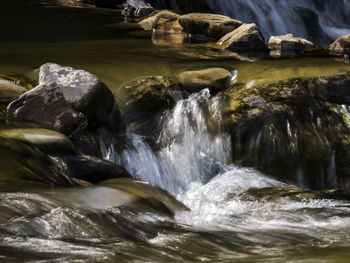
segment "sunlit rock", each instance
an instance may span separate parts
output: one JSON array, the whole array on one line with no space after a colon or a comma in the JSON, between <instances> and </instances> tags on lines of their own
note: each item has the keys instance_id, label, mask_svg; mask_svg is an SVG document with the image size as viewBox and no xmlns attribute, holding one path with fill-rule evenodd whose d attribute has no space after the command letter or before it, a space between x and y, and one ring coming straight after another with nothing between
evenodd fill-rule
<instances>
[{"instance_id":1,"label":"sunlit rock","mask_svg":"<svg viewBox=\"0 0 350 263\"><path fill-rule=\"evenodd\" d=\"M349 57L350 55L350 35L345 35L340 37L335 41L335 42L330 45L329 50L331 53L340 55L343 54L345 55L343 56Z\"/></svg>"},{"instance_id":2,"label":"sunlit rock","mask_svg":"<svg viewBox=\"0 0 350 263\"><path fill-rule=\"evenodd\" d=\"M74 110L64 97L61 89L55 82L49 82L51 83L42 84L31 90L23 94L19 99L14 101L9 104L7 109L10 116L18 120L36 123L53 129L69 135L76 133L83 129L87 126L87 120L83 114Z\"/></svg>"},{"instance_id":3,"label":"sunlit rock","mask_svg":"<svg viewBox=\"0 0 350 263\"><path fill-rule=\"evenodd\" d=\"M209 88L217 92L225 89L229 87L232 76L230 72L223 68L208 68L208 69L193 71L188 71L182 72L179 76L180 82L188 91L192 92L196 92L205 88Z\"/></svg>"},{"instance_id":4,"label":"sunlit rock","mask_svg":"<svg viewBox=\"0 0 350 263\"><path fill-rule=\"evenodd\" d=\"M265 51L266 49L265 41L257 26L254 24L244 24L239 27L233 31L227 34L217 41L218 46L223 49L228 49L234 51Z\"/></svg>"},{"instance_id":5,"label":"sunlit rock","mask_svg":"<svg viewBox=\"0 0 350 263\"><path fill-rule=\"evenodd\" d=\"M192 34L202 35L214 39L219 39L225 35L241 26L242 24L240 21L232 19L226 16L216 14L198 13L192 13L180 16L178 20L181 26L184 28L184 32Z\"/></svg>"},{"instance_id":6,"label":"sunlit rock","mask_svg":"<svg viewBox=\"0 0 350 263\"><path fill-rule=\"evenodd\" d=\"M152 24L153 29L157 31L170 32L182 32L183 30L182 26L179 24L178 19L180 15L173 13L169 11L160 11L154 18Z\"/></svg>"},{"instance_id":7,"label":"sunlit rock","mask_svg":"<svg viewBox=\"0 0 350 263\"><path fill-rule=\"evenodd\" d=\"M114 105L114 96L107 86L95 76L90 73L83 70L78 70L71 67L67 67L52 63L48 63L40 66L39 79L39 83L43 84L47 82L55 82L62 90L64 97L75 110L84 114L88 120L90 124L98 123L98 124L102 123L107 119L108 115L112 110Z\"/></svg>"},{"instance_id":8,"label":"sunlit rock","mask_svg":"<svg viewBox=\"0 0 350 263\"><path fill-rule=\"evenodd\" d=\"M287 35L275 36L271 36L269 40L268 47L268 48L274 52L275 53L271 53L276 55L285 53L290 52L301 52L309 50L315 48L315 45L311 42L305 39L298 37L293 36L293 34L285 34Z\"/></svg>"}]
</instances>

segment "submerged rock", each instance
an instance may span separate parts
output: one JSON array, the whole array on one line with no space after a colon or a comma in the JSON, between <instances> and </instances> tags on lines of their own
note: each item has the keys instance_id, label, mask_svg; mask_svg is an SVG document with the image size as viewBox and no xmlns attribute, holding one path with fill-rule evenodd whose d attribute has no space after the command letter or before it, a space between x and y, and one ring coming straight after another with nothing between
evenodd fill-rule
<instances>
[{"instance_id":1,"label":"submerged rock","mask_svg":"<svg viewBox=\"0 0 350 263\"><path fill-rule=\"evenodd\" d=\"M91 156L85 155L75 156L71 155L73 156L68 156L64 157L65 162L67 166L71 173L71 176L74 178L85 181L95 184L105 180L117 178L132 178L132 176L122 167L109 161L98 158Z\"/></svg>"},{"instance_id":2,"label":"submerged rock","mask_svg":"<svg viewBox=\"0 0 350 263\"><path fill-rule=\"evenodd\" d=\"M238 28L222 37L217 43L220 48L224 49L228 49L234 51L262 51L266 50L265 41L261 33L258 28L255 24L243 24Z\"/></svg>"},{"instance_id":3,"label":"submerged rock","mask_svg":"<svg viewBox=\"0 0 350 263\"><path fill-rule=\"evenodd\" d=\"M226 16L214 14L200 13L191 13L184 15L180 16L178 20L180 24L184 29L185 32L191 34L196 34L205 36L211 38L215 39L219 39L225 35L241 26L242 22L230 18Z\"/></svg>"},{"instance_id":4,"label":"submerged rock","mask_svg":"<svg viewBox=\"0 0 350 263\"><path fill-rule=\"evenodd\" d=\"M293 182L308 188L317 189L336 186L336 177L342 176L350 177L349 161L350 157L350 128L342 111L344 105L350 105L350 73L332 76L303 78L298 78L275 82L257 82L249 86L238 84L224 93L229 97L226 106L222 106L224 110L223 121L232 137L233 160L246 166L256 167L265 173L289 182Z\"/></svg>"},{"instance_id":5,"label":"submerged rock","mask_svg":"<svg viewBox=\"0 0 350 263\"><path fill-rule=\"evenodd\" d=\"M87 120L83 114L74 110L71 106L65 99L61 88L56 83L52 82L50 83L42 84L20 96L20 98L10 103L7 108L8 114L18 120L32 122L45 126L69 135L78 132L87 126Z\"/></svg>"},{"instance_id":6,"label":"submerged rock","mask_svg":"<svg viewBox=\"0 0 350 263\"><path fill-rule=\"evenodd\" d=\"M183 27L179 24L178 19L180 15L173 13L169 11L160 11L154 18L152 24L153 29L157 31L170 32L183 32Z\"/></svg>"},{"instance_id":7,"label":"submerged rock","mask_svg":"<svg viewBox=\"0 0 350 263\"><path fill-rule=\"evenodd\" d=\"M143 0L127 0L125 4L124 3L124 8L122 11L122 15L128 18L138 18L145 17L149 15L153 12L156 11L150 4Z\"/></svg>"},{"instance_id":8,"label":"submerged rock","mask_svg":"<svg viewBox=\"0 0 350 263\"><path fill-rule=\"evenodd\" d=\"M27 143L47 152L69 152L73 151L73 147L72 143L68 137L61 133L54 131L46 129L34 128L13 128L9 129L0 129L0 137L10 139Z\"/></svg>"},{"instance_id":9,"label":"submerged rock","mask_svg":"<svg viewBox=\"0 0 350 263\"><path fill-rule=\"evenodd\" d=\"M230 72L223 68L209 68L204 70L190 71L183 72L179 75L181 84L189 91L192 92L196 92L205 88L209 88L216 92L225 89L229 87L232 76Z\"/></svg>"},{"instance_id":10,"label":"submerged rock","mask_svg":"<svg viewBox=\"0 0 350 263\"><path fill-rule=\"evenodd\" d=\"M165 76L148 76L138 78L121 86L117 91L116 94L123 104L124 108L122 114L124 119L127 124L131 124L131 127L137 128L139 126L143 126L144 124L152 122L162 110L164 110L174 105L177 99L181 98L181 93L176 82L170 78ZM120 107L122 110L122 105Z\"/></svg>"},{"instance_id":11,"label":"submerged rock","mask_svg":"<svg viewBox=\"0 0 350 263\"><path fill-rule=\"evenodd\" d=\"M272 36L270 37L268 45L269 49L273 50L277 50L283 52L299 52L304 51L315 48L315 45L311 42L307 40L302 38L296 37L292 34L285 34L287 35L276 36Z\"/></svg>"},{"instance_id":12,"label":"submerged rock","mask_svg":"<svg viewBox=\"0 0 350 263\"><path fill-rule=\"evenodd\" d=\"M90 73L83 70L78 70L71 67L65 67L52 63L48 63L40 66L39 79L39 83L42 84L48 82L55 82L61 89L65 98L75 110L84 114L88 120L89 124L95 123L99 124L105 121L112 110L114 105L114 96L107 86L95 76Z\"/></svg>"},{"instance_id":13,"label":"submerged rock","mask_svg":"<svg viewBox=\"0 0 350 263\"><path fill-rule=\"evenodd\" d=\"M335 42L330 45L329 50L330 51L333 53L338 54L343 54L349 56L350 56L350 35L346 35L339 37Z\"/></svg>"}]
</instances>

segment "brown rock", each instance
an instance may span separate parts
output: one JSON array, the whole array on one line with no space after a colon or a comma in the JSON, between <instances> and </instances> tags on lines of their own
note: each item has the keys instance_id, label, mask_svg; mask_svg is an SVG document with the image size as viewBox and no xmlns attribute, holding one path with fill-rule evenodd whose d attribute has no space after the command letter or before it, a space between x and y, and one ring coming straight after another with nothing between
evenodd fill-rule
<instances>
[{"instance_id":1,"label":"brown rock","mask_svg":"<svg viewBox=\"0 0 350 263\"><path fill-rule=\"evenodd\" d=\"M293 36L293 34L287 34L285 35L275 36L271 36L269 40L268 46L271 50L292 51L304 51L310 49L315 48L315 45L311 42L305 39Z\"/></svg>"},{"instance_id":2,"label":"brown rock","mask_svg":"<svg viewBox=\"0 0 350 263\"><path fill-rule=\"evenodd\" d=\"M153 29L157 31L174 32L183 32L183 27L179 24L178 19L180 15L173 13L169 11L161 11L154 17L152 25Z\"/></svg>"},{"instance_id":3,"label":"brown rock","mask_svg":"<svg viewBox=\"0 0 350 263\"><path fill-rule=\"evenodd\" d=\"M195 92L204 88L210 88L216 91L220 91L220 90L228 88L232 77L231 73L227 70L223 68L208 68L208 69L193 71L187 71L180 74L180 80L181 84L183 84L185 88L191 92Z\"/></svg>"},{"instance_id":4,"label":"brown rock","mask_svg":"<svg viewBox=\"0 0 350 263\"><path fill-rule=\"evenodd\" d=\"M261 51L266 50L266 47L264 39L258 28L255 24L244 24L235 30L227 34L218 41L217 44L220 48L224 49L228 49L234 51Z\"/></svg>"},{"instance_id":5,"label":"brown rock","mask_svg":"<svg viewBox=\"0 0 350 263\"><path fill-rule=\"evenodd\" d=\"M180 24L184 29L185 32L191 34L196 34L205 36L210 38L219 39L230 32L242 25L242 22L230 18L226 16L216 14L198 13L192 13L180 16L178 20Z\"/></svg>"},{"instance_id":6,"label":"brown rock","mask_svg":"<svg viewBox=\"0 0 350 263\"><path fill-rule=\"evenodd\" d=\"M339 37L335 42L330 45L329 49L331 52L345 54L349 55L350 53L350 35L346 35Z\"/></svg>"}]
</instances>

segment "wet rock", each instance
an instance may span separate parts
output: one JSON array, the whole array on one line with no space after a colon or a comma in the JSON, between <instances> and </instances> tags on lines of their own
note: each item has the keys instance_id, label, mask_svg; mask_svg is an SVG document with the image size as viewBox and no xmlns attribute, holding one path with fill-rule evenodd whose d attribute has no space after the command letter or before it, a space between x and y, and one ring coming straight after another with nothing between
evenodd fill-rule
<instances>
[{"instance_id":1,"label":"wet rock","mask_svg":"<svg viewBox=\"0 0 350 263\"><path fill-rule=\"evenodd\" d=\"M8 103L19 98L21 95L27 91L23 86L16 84L16 82L0 78L0 103L3 104Z\"/></svg>"},{"instance_id":2,"label":"wet rock","mask_svg":"<svg viewBox=\"0 0 350 263\"><path fill-rule=\"evenodd\" d=\"M222 49L228 49L234 51L265 51L266 49L265 41L261 33L258 28L255 24L243 24L238 28L222 37L216 44Z\"/></svg>"},{"instance_id":3,"label":"wet rock","mask_svg":"<svg viewBox=\"0 0 350 263\"><path fill-rule=\"evenodd\" d=\"M156 11L150 4L143 0L127 0L125 4L124 3L124 8L122 11L122 15L128 18L138 18L145 17L149 15L153 12Z\"/></svg>"},{"instance_id":4,"label":"wet rock","mask_svg":"<svg viewBox=\"0 0 350 263\"><path fill-rule=\"evenodd\" d=\"M137 23L141 28L147 31L152 31L153 29L153 23L155 16L156 15L152 16L151 16L144 19Z\"/></svg>"},{"instance_id":5,"label":"wet rock","mask_svg":"<svg viewBox=\"0 0 350 263\"><path fill-rule=\"evenodd\" d=\"M34 128L13 128L9 129L0 129L0 137L4 138L23 142L34 146L46 152L54 153L63 152L69 152L73 151L73 147L72 143L68 137L61 133L54 131L46 129Z\"/></svg>"},{"instance_id":6,"label":"wet rock","mask_svg":"<svg viewBox=\"0 0 350 263\"><path fill-rule=\"evenodd\" d=\"M248 87L238 83L224 93L229 99L222 103L224 125L231 134L232 140L233 160L245 166L256 167L263 172L274 176L282 180L295 183L311 189L322 189L336 186L336 178L340 176L350 177L350 169L349 165L350 151L349 143L350 139L350 130L343 112L344 105L350 105L350 73L332 76L296 78L275 82L256 82Z\"/></svg>"},{"instance_id":7,"label":"wet rock","mask_svg":"<svg viewBox=\"0 0 350 263\"><path fill-rule=\"evenodd\" d=\"M56 82L61 89L65 98L71 105L74 109L84 114L88 120L89 124L97 123L98 124L102 123L107 119L108 115L112 110L114 105L114 96L107 86L95 76L90 73L83 70L78 70L71 67L65 67L52 63L48 63L40 66L39 79L39 83L42 84L48 82Z\"/></svg>"},{"instance_id":8,"label":"wet rock","mask_svg":"<svg viewBox=\"0 0 350 263\"><path fill-rule=\"evenodd\" d=\"M180 82L188 91L192 92L196 92L201 90L204 88L209 88L214 91L220 91L229 87L232 76L230 72L223 68L208 68L208 69L193 71L187 71L180 74Z\"/></svg>"},{"instance_id":9,"label":"wet rock","mask_svg":"<svg viewBox=\"0 0 350 263\"><path fill-rule=\"evenodd\" d=\"M205 36L211 38L215 39L219 39L225 35L241 26L242 24L240 21L232 19L226 16L214 14L200 13L192 13L180 16L178 20L180 24L184 29L185 32L191 34L196 34Z\"/></svg>"},{"instance_id":10,"label":"wet rock","mask_svg":"<svg viewBox=\"0 0 350 263\"><path fill-rule=\"evenodd\" d=\"M170 32L182 32L183 30L182 26L179 24L178 19L180 15L173 13L169 11L161 11L154 17L152 25L153 29L157 31Z\"/></svg>"},{"instance_id":11,"label":"wet rock","mask_svg":"<svg viewBox=\"0 0 350 263\"><path fill-rule=\"evenodd\" d=\"M181 93L176 82L169 77L161 76L149 76L138 78L121 86L117 91L116 94L123 104L120 107L125 122L135 128L139 126L143 126L144 124L152 122L161 111L174 105L176 100L181 97Z\"/></svg>"},{"instance_id":12,"label":"wet rock","mask_svg":"<svg viewBox=\"0 0 350 263\"><path fill-rule=\"evenodd\" d=\"M56 83L52 82L50 83L42 84L31 90L21 95L19 99L14 101L9 104L7 110L9 115L18 120L32 122L45 126L69 135L76 133L83 129L87 126L87 120L83 114L74 110L71 106L65 99L61 88Z\"/></svg>"},{"instance_id":13,"label":"wet rock","mask_svg":"<svg viewBox=\"0 0 350 263\"><path fill-rule=\"evenodd\" d=\"M71 173L71 176L74 178L85 181L95 184L103 181L108 179L121 178L132 178L132 176L122 167L109 161L86 155L77 156L71 155L73 156L68 156L64 157L65 162L67 166Z\"/></svg>"},{"instance_id":14,"label":"wet rock","mask_svg":"<svg viewBox=\"0 0 350 263\"><path fill-rule=\"evenodd\" d=\"M345 35L340 37L335 41L335 42L330 45L329 50L332 53L339 54L343 54L348 57L350 56L350 35Z\"/></svg>"},{"instance_id":15,"label":"wet rock","mask_svg":"<svg viewBox=\"0 0 350 263\"><path fill-rule=\"evenodd\" d=\"M315 45L311 42L307 40L302 38L296 37L292 34L287 34L285 35L275 36L271 36L269 40L268 47L271 50L276 50L282 52L299 52L309 50L315 48Z\"/></svg>"}]
</instances>

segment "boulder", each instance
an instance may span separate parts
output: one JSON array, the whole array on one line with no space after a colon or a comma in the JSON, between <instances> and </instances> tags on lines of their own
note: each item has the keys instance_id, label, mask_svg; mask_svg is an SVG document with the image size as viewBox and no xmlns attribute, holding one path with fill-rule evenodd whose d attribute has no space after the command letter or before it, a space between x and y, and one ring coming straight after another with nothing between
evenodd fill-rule
<instances>
[{"instance_id":1,"label":"boulder","mask_svg":"<svg viewBox=\"0 0 350 263\"><path fill-rule=\"evenodd\" d=\"M106 160L101 159L96 157L85 155L76 156L74 155L64 157L64 160L73 178L89 182L95 184L103 181L108 179L119 178L132 178L132 176L122 167Z\"/></svg>"},{"instance_id":2,"label":"boulder","mask_svg":"<svg viewBox=\"0 0 350 263\"><path fill-rule=\"evenodd\" d=\"M73 151L73 146L71 141L68 137L61 133L54 131L46 129L34 128L13 128L9 129L0 129L0 137L3 138L23 142L27 144L32 145L46 152L54 153L63 152L69 152Z\"/></svg>"},{"instance_id":3,"label":"boulder","mask_svg":"<svg viewBox=\"0 0 350 263\"><path fill-rule=\"evenodd\" d=\"M145 17L156 11L150 4L143 0L127 0L125 4L124 3L124 8L122 11L122 15L126 17L127 18L138 18Z\"/></svg>"},{"instance_id":4,"label":"boulder","mask_svg":"<svg viewBox=\"0 0 350 263\"><path fill-rule=\"evenodd\" d=\"M78 70L71 67L66 67L51 63L47 63L40 67L39 78L39 83L42 84L48 82L55 82L61 89L65 98L75 110L84 114L88 120L89 124L97 123L98 124L103 122L107 119L108 115L112 110L114 105L114 96L107 86L95 76L90 73L83 70Z\"/></svg>"},{"instance_id":5,"label":"boulder","mask_svg":"<svg viewBox=\"0 0 350 263\"><path fill-rule=\"evenodd\" d=\"M176 82L170 78L165 76L149 76L138 78L121 86L116 93L119 99L123 104L124 108L120 107L122 111L123 118L126 123L136 128L152 121L163 110L174 105L177 99L181 98L181 93Z\"/></svg>"},{"instance_id":6,"label":"boulder","mask_svg":"<svg viewBox=\"0 0 350 263\"><path fill-rule=\"evenodd\" d=\"M215 39L219 39L225 35L241 26L242 22L230 18L226 16L216 14L198 13L192 13L183 15L178 18L180 25L184 28L184 32L191 34L203 35L204 36Z\"/></svg>"},{"instance_id":7,"label":"boulder","mask_svg":"<svg viewBox=\"0 0 350 263\"><path fill-rule=\"evenodd\" d=\"M154 17L156 16L150 16L146 18L137 23L140 27L146 31L152 31L153 29L153 25Z\"/></svg>"},{"instance_id":8,"label":"boulder","mask_svg":"<svg viewBox=\"0 0 350 263\"><path fill-rule=\"evenodd\" d=\"M265 41L261 33L258 28L255 24L243 24L238 28L222 37L217 43L218 47L222 49L228 49L234 51L262 51L266 50Z\"/></svg>"},{"instance_id":9,"label":"boulder","mask_svg":"<svg viewBox=\"0 0 350 263\"><path fill-rule=\"evenodd\" d=\"M224 93L227 98L220 104L223 110L223 121L224 129L231 134L233 154L233 161L249 167L257 167L260 171L273 176L283 181L312 189L323 189L327 187L335 187L336 181L335 177L350 178L350 168L349 164L350 152L350 124L349 119L350 113L344 112L344 105L350 105L350 73L331 76L296 78L274 82L266 81L261 81L249 86L239 83Z\"/></svg>"},{"instance_id":10,"label":"boulder","mask_svg":"<svg viewBox=\"0 0 350 263\"><path fill-rule=\"evenodd\" d=\"M190 71L182 72L179 77L180 77L180 83L190 92L196 92L204 88L209 88L215 91L220 91L229 87L232 76L230 72L223 68L209 68L204 70Z\"/></svg>"},{"instance_id":11,"label":"boulder","mask_svg":"<svg viewBox=\"0 0 350 263\"><path fill-rule=\"evenodd\" d=\"M153 30L157 31L170 32L174 32L179 33L177 32L182 32L183 30L182 26L179 24L178 19L181 16L177 14L169 11L162 11L155 15L155 16L152 23Z\"/></svg>"},{"instance_id":12,"label":"boulder","mask_svg":"<svg viewBox=\"0 0 350 263\"><path fill-rule=\"evenodd\" d=\"M288 34L284 35L276 36L271 36L269 40L268 47L271 50L276 50L290 52L297 52L304 51L315 48L315 45L311 42L305 39L293 36L293 34Z\"/></svg>"},{"instance_id":13,"label":"boulder","mask_svg":"<svg viewBox=\"0 0 350 263\"><path fill-rule=\"evenodd\" d=\"M350 54L350 35L346 35L339 37L335 42L330 45L329 50L330 51L333 53L339 54L343 54L349 56Z\"/></svg>"},{"instance_id":14,"label":"boulder","mask_svg":"<svg viewBox=\"0 0 350 263\"><path fill-rule=\"evenodd\" d=\"M74 110L70 104L65 99L61 88L55 82L49 82L51 83L42 84L20 96L20 98L10 103L7 108L8 114L18 120L32 122L45 126L69 135L77 132L83 129L87 126L87 120L83 114Z\"/></svg>"}]
</instances>

